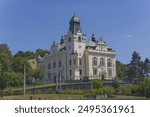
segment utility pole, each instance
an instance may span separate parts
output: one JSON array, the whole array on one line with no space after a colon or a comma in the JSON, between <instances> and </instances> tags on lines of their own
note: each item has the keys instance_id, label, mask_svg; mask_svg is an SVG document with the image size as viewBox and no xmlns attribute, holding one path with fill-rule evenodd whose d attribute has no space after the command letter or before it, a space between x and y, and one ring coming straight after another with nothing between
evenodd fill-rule
<instances>
[{"instance_id":1,"label":"utility pole","mask_svg":"<svg viewBox=\"0 0 150 117\"><path fill-rule=\"evenodd\" d=\"M23 93L25 96L26 90L26 66L24 64L24 84L23 82L24 88L23 86L24 92Z\"/></svg>"}]
</instances>

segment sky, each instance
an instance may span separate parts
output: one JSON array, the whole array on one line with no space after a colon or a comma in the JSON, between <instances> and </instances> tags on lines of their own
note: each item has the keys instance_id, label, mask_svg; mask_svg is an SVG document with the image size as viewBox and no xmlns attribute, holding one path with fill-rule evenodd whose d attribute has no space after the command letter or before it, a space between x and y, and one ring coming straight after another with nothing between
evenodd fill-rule
<instances>
[{"instance_id":1,"label":"sky","mask_svg":"<svg viewBox=\"0 0 150 117\"><path fill-rule=\"evenodd\" d=\"M53 41L59 42L62 35L67 34L69 27L69 22L74 13L80 18L82 31L87 35L87 42L93 33L98 40L101 36L104 39L108 46L109 46L115 50L117 54L116 59L124 63L128 63L130 62L133 51L138 51L143 59L150 58L150 6L150 0L0 0L0 43L7 43L13 54L20 50L25 51L29 50L34 51L39 48L45 49L49 49Z\"/></svg>"}]
</instances>

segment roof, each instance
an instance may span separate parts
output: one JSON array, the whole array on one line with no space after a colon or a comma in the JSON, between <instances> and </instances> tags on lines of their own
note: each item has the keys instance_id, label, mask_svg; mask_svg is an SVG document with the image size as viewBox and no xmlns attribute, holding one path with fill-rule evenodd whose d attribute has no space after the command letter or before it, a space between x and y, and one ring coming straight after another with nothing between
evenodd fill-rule
<instances>
[{"instance_id":1,"label":"roof","mask_svg":"<svg viewBox=\"0 0 150 117\"><path fill-rule=\"evenodd\" d=\"M96 43L92 41L89 41L86 46L93 47L97 46L96 45Z\"/></svg>"}]
</instances>

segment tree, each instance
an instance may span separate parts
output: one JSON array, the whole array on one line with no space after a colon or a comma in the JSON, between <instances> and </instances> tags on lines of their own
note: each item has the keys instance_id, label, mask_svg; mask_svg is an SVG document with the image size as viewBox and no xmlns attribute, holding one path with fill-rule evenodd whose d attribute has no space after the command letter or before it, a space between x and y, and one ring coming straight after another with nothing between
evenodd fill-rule
<instances>
[{"instance_id":1,"label":"tree","mask_svg":"<svg viewBox=\"0 0 150 117\"><path fill-rule=\"evenodd\" d=\"M35 53L37 57L38 56L40 55L42 57L46 54L48 54L48 50L38 49L37 49Z\"/></svg>"},{"instance_id":2,"label":"tree","mask_svg":"<svg viewBox=\"0 0 150 117\"><path fill-rule=\"evenodd\" d=\"M31 75L34 79L35 77L35 82L38 78L39 79L41 80L44 76L44 71L43 70L38 68L39 69L32 69Z\"/></svg>"},{"instance_id":3,"label":"tree","mask_svg":"<svg viewBox=\"0 0 150 117\"><path fill-rule=\"evenodd\" d=\"M23 74L18 72L18 73L12 71L8 73L7 72L8 86L12 87L16 87L22 85L23 81Z\"/></svg>"},{"instance_id":4,"label":"tree","mask_svg":"<svg viewBox=\"0 0 150 117\"><path fill-rule=\"evenodd\" d=\"M16 57L21 57L27 60L34 58L35 58L35 53L34 52L28 51L22 52L24 51L19 51L13 56Z\"/></svg>"},{"instance_id":5,"label":"tree","mask_svg":"<svg viewBox=\"0 0 150 117\"><path fill-rule=\"evenodd\" d=\"M1 69L4 73L4 71L8 71L10 69L12 54L11 56L11 51L10 51L8 46L6 45L8 44L0 44L0 63Z\"/></svg>"},{"instance_id":6,"label":"tree","mask_svg":"<svg viewBox=\"0 0 150 117\"><path fill-rule=\"evenodd\" d=\"M117 79L115 79L112 84L112 86L115 90L116 93L119 91L120 85Z\"/></svg>"},{"instance_id":7,"label":"tree","mask_svg":"<svg viewBox=\"0 0 150 117\"><path fill-rule=\"evenodd\" d=\"M135 51L134 51L132 55L132 58L130 64L128 65L129 67L128 73L128 77L131 81L132 79L133 78L139 78L137 79L142 80L144 76L143 69L143 62L141 61L141 57L139 53Z\"/></svg>"},{"instance_id":8,"label":"tree","mask_svg":"<svg viewBox=\"0 0 150 117\"><path fill-rule=\"evenodd\" d=\"M3 99L3 91L7 86L7 81L6 72L4 72L0 71L0 85L1 95Z\"/></svg>"},{"instance_id":9,"label":"tree","mask_svg":"<svg viewBox=\"0 0 150 117\"><path fill-rule=\"evenodd\" d=\"M7 74L6 76L7 73L10 69L12 54L11 56L11 51L10 51L8 46L6 45L8 44L0 44L0 85L1 95L3 98L3 90L6 88L7 84Z\"/></svg>"},{"instance_id":10,"label":"tree","mask_svg":"<svg viewBox=\"0 0 150 117\"><path fill-rule=\"evenodd\" d=\"M145 76L149 76L150 72L150 61L147 57L144 62L144 74Z\"/></svg>"},{"instance_id":11,"label":"tree","mask_svg":"<svg viewBox=\"0 0 150 117\"><path fill-rule=\"evenodd\" d=\"M12 55L10 50L7 44L0 44L0 55L5 54L9 57L7 58L11 58Z\"/></svg>"},{"instance_id":12,"label":"tree","mask_svg":"<svg viewBox=\"0 0 150 117\"><path fill-rule=\"evenodd\" d=\"M127 73L126 75L127 72L127 68L128 70L127 65L124 64L119 61L116 61L116 68L117 78L118 80L122 80L126 78L127 77Z\"/></svg>"}]
</instances>

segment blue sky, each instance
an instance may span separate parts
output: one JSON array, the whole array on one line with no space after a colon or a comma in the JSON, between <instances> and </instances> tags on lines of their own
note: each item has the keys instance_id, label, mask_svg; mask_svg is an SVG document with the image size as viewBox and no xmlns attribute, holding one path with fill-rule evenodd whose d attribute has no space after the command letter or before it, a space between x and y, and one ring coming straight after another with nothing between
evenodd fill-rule
<instances>
[{"instance_id":1,"label":"blue sky","mask_svg":"<svg viewBox=\"0 0 150 117\"><path fill-rule=\"evenodd\" d=\"M22 50L24 51L29 50L34 51L38 48L49 49L52 42L55 40L59 43L61 36L67 33L69 26L69 21L75 11L81 22L82 30L87 36L87 40L89 40L93 32L98 39L101 35L109 46L116 50L117 55L117 59L124 63L128 63L131 59L131 55L134 50L139 52L143 59L147 57L150 58L150 12L150 0L0 0L0 43L7 43L14 55L17 51Z\"/></svg>"}]
</instances>

